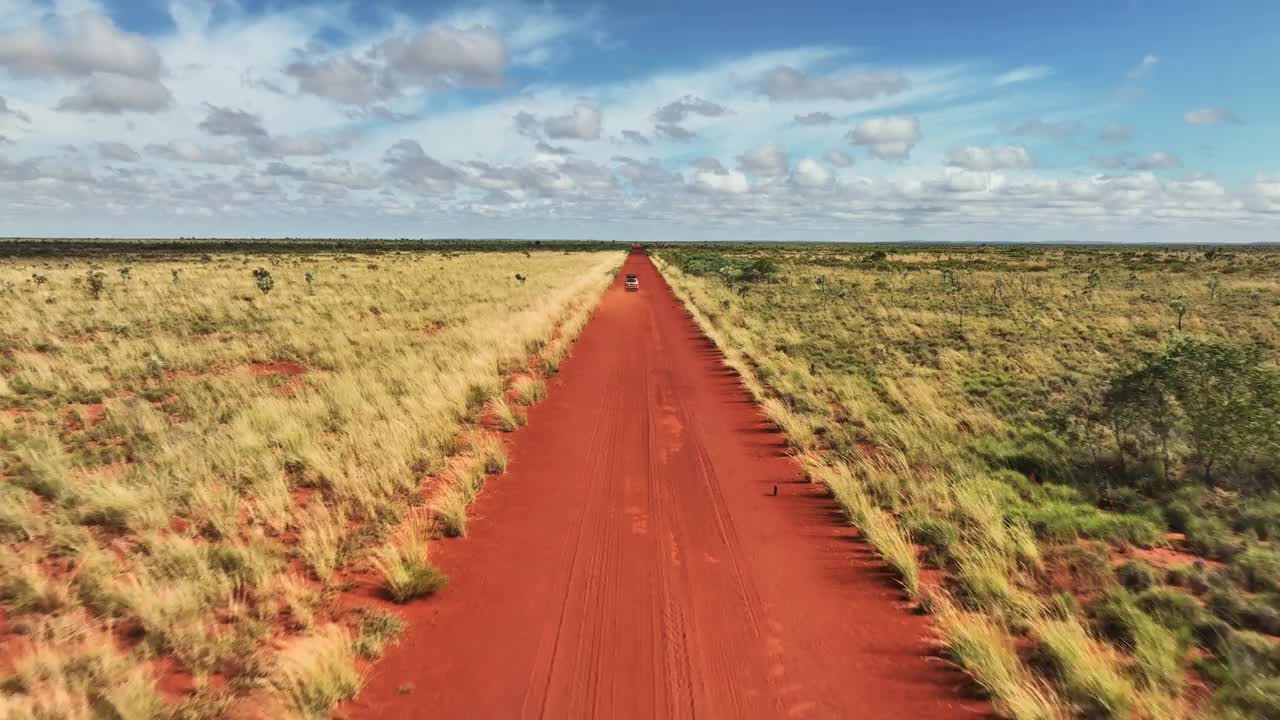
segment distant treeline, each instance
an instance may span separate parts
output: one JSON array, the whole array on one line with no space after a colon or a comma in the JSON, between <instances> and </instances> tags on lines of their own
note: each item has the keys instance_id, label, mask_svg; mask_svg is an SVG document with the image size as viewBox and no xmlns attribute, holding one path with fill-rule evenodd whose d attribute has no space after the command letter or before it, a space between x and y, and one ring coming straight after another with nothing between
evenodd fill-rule
<instances>
[{"instance_id":1,"label":"distant treeline","mask_svg":"<svg viewBox=\"0 0 1280 720\"><path fill-rule=\"evenodd\" d=\"M0 239L0 258L112 256L125 255L148 255L253 253L260 254L326 253L379 254L394 252L492 252L541 250L574 252L625 249L631 244L617 241L416 239L104 239Z\"/></svg>"}]
</instances>

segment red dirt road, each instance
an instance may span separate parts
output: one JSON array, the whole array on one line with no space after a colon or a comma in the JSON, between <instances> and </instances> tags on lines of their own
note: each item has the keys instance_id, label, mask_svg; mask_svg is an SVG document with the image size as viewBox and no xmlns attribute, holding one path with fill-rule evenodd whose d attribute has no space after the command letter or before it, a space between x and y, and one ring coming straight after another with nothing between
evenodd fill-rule
<instances>
[{"instance_id":1,"label":"red dirt road","mask_svg":"<svg viewBox=\"0 0 1280 720\"><path fill-rule=\"evenodd\" d=\"M407 608L410 629L372 670L365 691L342 711L349 718L972 718L983 714L983 706L962 696L963 677L929 654L927 620L909 612L881 564L785 455L781 438L766 421L644 255L632 254L623 270L640 274L642 290L627 294L619 281L609 290L550 388L549 398L531 410L529 425L513 437L509 473L487 484L466 539L436 542L433 558L452 578L441 594Z\"/></svg>"}]
</instances>

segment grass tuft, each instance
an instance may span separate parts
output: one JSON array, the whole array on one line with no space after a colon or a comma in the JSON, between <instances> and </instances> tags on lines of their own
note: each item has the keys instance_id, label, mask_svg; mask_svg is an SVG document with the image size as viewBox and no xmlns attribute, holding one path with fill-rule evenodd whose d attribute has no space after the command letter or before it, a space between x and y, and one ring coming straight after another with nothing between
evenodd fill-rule
<instances>
[{"instance_id":1,"label":"grass tuft","mask_svg":"<svg viewBox=\"0 0 1280 720\"><path fill-rule=\"evenodd\" d=\"M541 401L547 396L547 389L545 381L539 378L528 375L522 375L515 379L512 385L512 389L517 402L522 405L529 406Z\"/></svg>"},{"instance_id":2,"label":"grass tuft","mask_svg":"<svg viewBox=\"0 0 1280 720\"><path fill-rule=\"evenodd\" d=\"M361 682L355 663L355 648L348 631L336 625L328 625L295 642L280 653L277 659L275 671L269 679L270 687L290 716L299 720L320 720L328 717L337 704L353 697L360 688Z\"/></svg>"},{"instance_id":3,"label":"grass tuft","mask_svg":"<svg viewBox=\"0 0 1280 720\"><path fill-rule=\"evenodd\" d=\"M380 658L387 644L393 641L407 627L404 621L394 613L366 607L359 612L360 618L358 626L359 633L354 642L354 647L360 656L371 659Z\"/></svg>"},{"instance_id":4,"label":"grass tuft","mask_svg":"<svg viewBox=\"0 0 1280 720\"><path fill-rule=\"evenodd\" d=\"M414 518L400 528L393 538L374 553L372 560L373 567L382 576L382 589L393 602L402 603L434 593L447 584L447 578L428 560L428 531L423 522Z\"/></svg>"},{"instance_id":5,"label":"grass tuft","mask_svg":"<svg viewBox=\"0 0 1280 720\"><path fill-rule=\"evenodd\" d=\"M499 397L489 400L486 406L487 411L491 414L498 427L505 432L513 432L527 422L525 416L512 407L505 399Z\"/></svg>"}]
</instances>

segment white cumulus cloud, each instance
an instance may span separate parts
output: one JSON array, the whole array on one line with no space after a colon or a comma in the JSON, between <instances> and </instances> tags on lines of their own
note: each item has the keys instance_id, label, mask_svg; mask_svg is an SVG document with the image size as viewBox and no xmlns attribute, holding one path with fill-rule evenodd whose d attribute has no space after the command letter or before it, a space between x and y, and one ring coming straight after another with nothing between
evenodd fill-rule
<instances>
[{"instance_id":1,"label":"white cumulus cloud","mask_svg":"<svg viewBox=\"0 0 1280 720\"><path fill-rule=\"evenodd\" d=\"M696 188L706 192L738 195L749 192L751 188L749 180L743 173L735 171L720 172L708 171L700 171L693 176Z\"/></svg>"},{"instance_id":2,"label":"white cumulus cloud","mask_svg":"<svg viewBox=\"0 0 1280 720\"><path fill-rule=\"evenodd\" d=\"M161 83L149 79L113 74L95 74L84 81L75 93L59 101L56 109L70 112L116 114L127 112L157 113L169 108L173 101L172 93Z\"/></svg>"},{"instance_id":3,"label":"white cumulus cloud","mask_svg":"<svg viewBox=\"0 0 1280 720\"><path fill-rule=\"evenodd\" d=\"M766 144L749 150L738 158L739 166L744 172L765 177L779 177L787 174L789 167L789 158L785 149L780 144Z\"/></svg>"},{"instance_id":4,"label":"white cumulus cloud","mask_svg":"<svg viewBox=\"0 0 1280 720\"><path fill-rule=\"evenodd\" d=\"M870 154L878 159L890 161L900 161L908 158L912 149L921 139L919 119L913 116L887 116L865 119L845 136L852 144L867 147Z\"/></svg>"},{"instance_id":5,"label":"white cumulus cloud","mask_svg":"<svg viewBox=\"0 0 1280 720\"><path fill-rule=\"evenodd\" d=\"M791 178L797 185L807 188L821 188L830 186L835 178L831 170L812 158L803 158L797 162Z\"/></svg>"}]
</instances>

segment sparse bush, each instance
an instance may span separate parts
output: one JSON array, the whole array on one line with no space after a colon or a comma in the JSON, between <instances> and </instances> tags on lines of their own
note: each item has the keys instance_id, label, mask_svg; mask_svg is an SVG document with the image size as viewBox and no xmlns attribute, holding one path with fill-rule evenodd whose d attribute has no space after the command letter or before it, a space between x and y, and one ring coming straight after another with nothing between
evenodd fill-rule
<instances>
[{"instance_id":1,"label":"sparse bush","mask_svg":"<svg viewBox=\"0 0 1280 720\"><path fill-rule=\"evenodd\" d=\"M270 272L264 268L258 268L253 271L253 276L257 287L263 295L267 294L274 288L274 282Z\"/></svg>"},{"instance_id":2,"label":"sparse bush","mask_svg":"<svg viewBox=\"0 0 1280 720\"><path fill-rule=\"evenodd\" d=\"M1186 535L1187 544L1197 555L1220 560L1230 560L1242 550L1242 545L1233 535L1226 523L1216 517L1194 519L1188 523Z\"/></svg>"},{"instance_id":3,"label":"sparse bush","mask_svg":"<svg viewBox=\"0 0 1280 720\"><path fill-rule=\"evenodd\" d=\"M1087 717L1120 719L1128 717L1134 696L1133 687L1115 667L1105 652L1097 647L1081 625L1073 620L1061 621L1042 621L1036 627L1032 662L1058 683L1077 711Z\"/></svg>"},{"instance_id":4,"label":"sparse bush","mask_svg":"<svg viewBox=\"0 0 1280 720\"><path fill-rule=\"evenodd\" d=\"M1205 612L1193 597L1182 591L1161 587L1153 587L1139 594L1136 599L1138 605L1154 620L1175 633L1180 638L1187 639L1191 637L1197 624L1206 618Z\"/></svg>"},{"instance_id":5,"label":"sparse bush","mask_svg":"<svg viewBox=\"0 0 1280 720\"><path fill-rule=\"evenodd\" d=\"M335 516L323 503L314 503L300 521L299 551L302 558L318 579L327 581L338 564L339 552L343 536L340 518Z\"/></svg>"},{"instance_id":6,"label":"sparse bush","mask_svg":"<svg viewBox=\"0 0 1280 720\"><path fill-rule=\"evenodd\" d=\"M100 298L105 289L105 283L106 275L102 271L95 268L90 268L85 275L85 284L91 298L96 300Z\"/></svg>"},{"instance_id":7,"label":"sparse bush","mask_svg":"<svg viewBox=\"0 0 1280 720\"><path fill-rule=\"evenodd\" d=\"M393 602L402 603L433 593L445 586L447 579L428 559L428 545L426 529L419 520L411 520L397 532L391 541L383 545L374 555L372 560L374 568L382 577L382 588Z\"/></svg>"},{"instance_id":8,"label":"sparse bush","mask_svg":"<svg viewBox=\"0 0 1280 720\"><path fill-rule=\"evenodd\" d=\"M303 637L282 651L277 659L276 668L269 680L273 692L291 716L300 720L320 720L328 717L337 704L354 696L362 683L355 665L355 652L352 641L347 631L336 625L328 625L313 634Z\"/></svg>"},{"instance_id":9,"label":"sparse bush","mask_svg":"<svg viewBox=\"0 0 1280 720\"><path fill-rule=\"evenodd\" d=\"M937 625L949 654L963 668L991 695L994 707L1005 715L1020 720L1056 720L1065 714L1054 693L1030 674L1017 654L1012 640L1002 628L983 615L960 612L945 602L940 604L935 615Z\"/></svg>"},{"instance_id":10,"label":"sparse bush","mask_svg":"<svg viewBox=\"0 0 1280 720\"><path fill-rule=\"evenodd\" d=\"M478 433L471 436L468 440L468 455L474 458L479 462L485 473L494 474L501 474L505 472L507 465L507 455L501 441L490 433Z\"/></svg>"},{"instance_id":11,"label":"sparse bush","mask_svg":"<svg viewBox=\"0 0 1280 720\"><path fill-rule=\"evenodd\" d=\"M518 402L523 405L532 405L544 399L547 393L546 383L542 379L526 375L522 375L513 382L513 391Z\"/></svg>"},{"instance_id":12,"label":"sparse bush","mask_svg":"<svg viewBox=\"0 0 1280 720\"><path fill-rule=\"evenodd\" d=\"M1135 592L1140 592L1151 588L1160 582L1160 576L1156 569L1144 561L1135 559L1127 561L1115 569L1115 573L1120 583L1129 590Z\"/></svg>"},{"instance_id":13,"label":"sparse bush","mask_svg":"<svg viewBox=\"0 0 1280 720\"><path fill-rule=\"evenodd\" d=\"M1206 605L1213 614L1235 627L1271 634L1280 634L1280 610L1259 602L1253 602L1243 596L1234 588L1227 584L1210 591L1206 598Z\"/></svg>"},{"instance_id":14,"label":"sparse bush","mask_svg":"<svg viewBox=\"0 0 1280 720\"><path fill-rule=\"evenodd\" d=\"M487 409L494 419L499 429L505 432L513 432L526 422L525 417L514 409L502 397L495 397L488 402Z\"/></svg>"},{"instance_id":15,"label":"sparse bush","mask_svg":"<svg viewBox=\"0 0 1280 720\"><path fill-rule=\"evenodd\" d=\"M1133 654L1136 660L1135 669L1139 678L1150 687L1176 690L1181 684L1183 646L1175 635L1163 626L1157 623L1140 608L1130 593L1123 590L1113 591L1090 603L1088 610L1099 632L1103 637Z\"/></svg>"},{"instance_id":16,"label":"sparse bush","mask_svg":"<svg viewBox=\"0 0 1280 720\"><path fill-rule=\"evenodd\" d=\"M358 654L363 657L373 659L381 657L386 645L395 639L406 627L406 623L393 613L371 608L366 608L359 611L359 633L353 644Z\"/></svg>"},{"instance_id":17,"label":"sparse bush","mask_svg":"<svg viewBox=\"0 0 1280 720\"><path fill-rule=\"evenodd\" d=\"M910 533L913 540L927 548L927 558L930 562L940 565L947 563L952 557L953 549L960 540L960 530L948 520L936 518L924 518L913 523L910 527Z\"/></svg>"},{"instance_id":18,"label":"sparse bush","mask_svg":"<svg viewBox=\"0 0 1280 720\"><path fill-rule=\"evenodd\" d=\"M430 501L429 506L434 516L439 522L446 536L453 537L466 536L467 518L467 510L470 500L467 490L454 483L445 483L435 494Z\"/></svg>"},{"instance_id":19,"label":"sparse bush","mask_svg":"<svg viewBox=\"0 0 1280 720\"><path fill-rule=\"evenodd\" d=\"M495 382L489 381L472 383L466 390L465 400L466 418L475 419L487 406L490 401L499 395L500 389Z\"/></svg>"},{"instance_id":20,"label":"sparse bush","mask_svg":"<svg viewBox=\"0 0 1280 720\"><path fill-rule=\"evenodd\" d=\"M1231 576L1251 592L1280 592L1280 553L1271 548L1254 546L1247 549L1232 559L1229 566Z\"/></svg>"}]
</instances>

